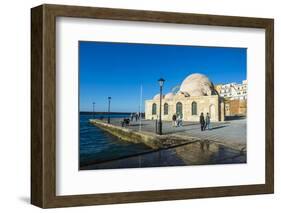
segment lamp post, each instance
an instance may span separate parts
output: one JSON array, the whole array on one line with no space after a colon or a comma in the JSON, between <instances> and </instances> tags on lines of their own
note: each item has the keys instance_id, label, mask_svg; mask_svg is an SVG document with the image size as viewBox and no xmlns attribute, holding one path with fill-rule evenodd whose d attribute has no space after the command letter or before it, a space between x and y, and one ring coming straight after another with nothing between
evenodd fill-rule
<instances>
[{"instance_id":1,"label":"lamp post","mask_svg":"<svg viewBox=\"0 0 281 213\"><path fill-rule=\"evenodd\" d=\"M158 134L161 135L162 135L162 91L165 80L162 78L161 78L157 81L159 82L160 90L160 102L159 111L159 115L158 130Z\"/></svg>"},{"instance_id":2,"label":"lamp post","mask_svg":"<svg viewBox=\"0 0 281 213\"><path fill-rule=\"evenodd\" d=\"M108 97L108 123L110 123L110 107L111 97Z\"/></svg>"},{"instance_id":3,"label":"lamp post","mask_svg":"<svg viewBox=\"0 0 281 213\"><path fill-rule=\"evenodd\" d=\"M91 103L93 104L93 110L92 115L93 113L93 120L94 118L95 106L95 102Z\"/></svg>"}]
</instances>

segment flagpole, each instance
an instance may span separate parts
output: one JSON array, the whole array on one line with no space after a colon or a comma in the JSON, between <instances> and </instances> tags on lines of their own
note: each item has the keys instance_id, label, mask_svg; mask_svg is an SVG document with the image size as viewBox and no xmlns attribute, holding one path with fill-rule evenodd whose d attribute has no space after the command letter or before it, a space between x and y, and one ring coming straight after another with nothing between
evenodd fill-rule
<instances>
[{"instance_id":1,"label":"flagpole","mask_svg":"<svg viewBox=\"0 0 281 213\"><path fill-rule=\"evenodd\" d=\"M139 131L141 131L141 123L142 115L141 111L142 105L142 86L141 84L140 91L140 98L139 113Z\"/></svg>"}]
</instances>

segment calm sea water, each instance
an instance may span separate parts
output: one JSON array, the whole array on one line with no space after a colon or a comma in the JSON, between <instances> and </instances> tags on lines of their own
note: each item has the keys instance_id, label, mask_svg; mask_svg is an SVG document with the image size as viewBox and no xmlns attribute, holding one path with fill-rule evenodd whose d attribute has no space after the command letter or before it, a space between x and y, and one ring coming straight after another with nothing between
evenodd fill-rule
<instances>
[{"instance_id":1,"label":"calm sea water","mask_svg":"<svg viewBox=\"0 0 281 213\"><path fill-rule=\"evenodd\" d=\"M135 144L126 142L121 140L102 130L89 123L89 119L93 119L93 115L80 114L80 135L79 152L80 166L83 166L96 163L107 160L115 159L121 157L137 154L149 151L152 149L142 144ZM128 114L111 114L110 117L114 118L121 118L128 117ZM107 120L107 115L96 115L95 118L99 118L102 116Z\"/></svg>"}]
</instances>

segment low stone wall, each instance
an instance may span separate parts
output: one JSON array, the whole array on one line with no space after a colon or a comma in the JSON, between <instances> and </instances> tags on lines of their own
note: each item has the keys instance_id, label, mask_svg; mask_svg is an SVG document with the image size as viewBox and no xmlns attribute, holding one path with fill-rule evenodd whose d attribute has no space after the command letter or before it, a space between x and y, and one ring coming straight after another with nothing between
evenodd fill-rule
<instances>
[{"instance_id":1,"label":"low stone wall","mask_svg":"<svg viewBox=\"0 0 281 213\"><path fill-rule=\"evenodd\" d=\"M135 131L127 128L106 123L100 120L92 119L89 122L94 125L115 136L125 141L136 143L143 143L153 149L158 149L181 145L195 142L199 142L197 138L193 138L191 137L187 139L183 139L182 137L171 136L167 135L158 135L154 133L141 131L143 132L141 132Z\"/></svg>"},{"instance_id":2,"label":"low stone wall","mask_svg":"<svg viewBox=\"0 0 281 213\"><path fill-rule=\"evenodd\" d=\"M143 143L152 148L155 149L159 148L160 141L159 138L155 137L155 135L148 133L137 132L123 127L119 127L114 125L109 124L99 120L95 120L91 119L90 122L90 123L119 138L125 141L136 143Z\"/></svg>"}]
</instances>

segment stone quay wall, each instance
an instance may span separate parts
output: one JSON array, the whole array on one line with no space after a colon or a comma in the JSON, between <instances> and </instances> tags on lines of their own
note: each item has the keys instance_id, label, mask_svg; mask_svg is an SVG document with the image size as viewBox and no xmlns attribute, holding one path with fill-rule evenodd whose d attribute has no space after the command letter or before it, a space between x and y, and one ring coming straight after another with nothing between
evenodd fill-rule
<instances>
[{"instance_id":1,"label":"stone quay wall","mask_svg":"<svg viewBox=\"0 0 281 213\"><path fill-rule=\"evenodd\" d=\"M186 144L190 143L199 142L198 138L191 137L187 138L189 139L180 137L168 135L158 135L154 133L142 131L140 132L119 126L107 123L103 121L95 119L90 119L89 122L94 125L115 136L125 141L129 142L138 143L142 143L153 149L159 149L172 147Z\"/></svg>"}]
</instances>

